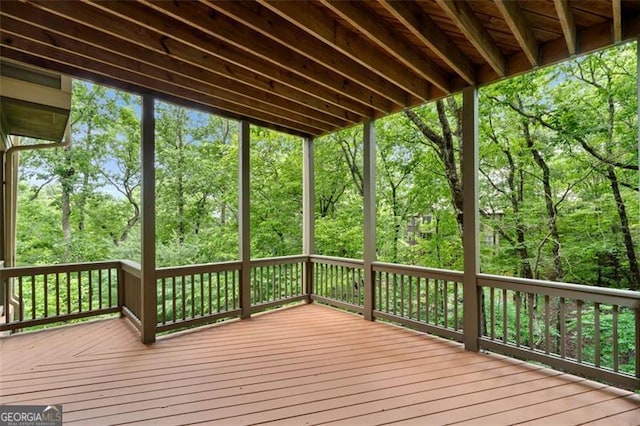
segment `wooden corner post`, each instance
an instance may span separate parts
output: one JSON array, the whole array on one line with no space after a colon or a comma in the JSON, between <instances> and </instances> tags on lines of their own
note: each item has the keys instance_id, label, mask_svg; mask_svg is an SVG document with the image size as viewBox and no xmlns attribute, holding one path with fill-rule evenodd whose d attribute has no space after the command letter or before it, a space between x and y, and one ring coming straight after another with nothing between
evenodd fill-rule
<instances>
[{"instance_id":1,"label":"wooden corner post","mask_svg":"<svg viewBox=\"0 0 640 426\"><path fill-rule=\"evenodd\" d=\"M315 235L314 237L315 221L314 188L315 187L314 172L314 142L312 138L305 138L303 142L303 255L310 256L315 253ZM303 277L304 293L306 294L308 303L312 303L313 285L313 264L310 258L307 258L303 271Z\"/></svg>"},{"instance_id":2,"label":"wooden corner post","mask_svg":"<svg viewBox=\"0 0 640 426\"><path fill-rule=\"evenodd\" d=\"M155 112L154 97L145 94L142 99L142 134L141 155L142 177L141 203L142 207L141 226L141 314L141 339L143 343L148 344L154 343L156 338L157 312L156 267L155 254L156 250L155 233Z\"/></svg>"},{"instance_id":3,"label":"wooden corner post","mask_svg":"<svg viewBox=\"0 0 640 426\"><path fill-rule=\"evenodd\" d=\"M479 228L478 213L478 93L477 87L470 87L463 90L463 135L462 164L463 186L463 242L464 262L463 287L464 301L463 305L464 311L464 343L466 351L479 351L480 322L481 318L480 313L480 293L476 281L479 270L479 256L478 233Z\"/></svg>"},{"instance_id":4,"label":"wooden corner post","mask_svg":"<svg viewBox=\"0 0 640 426\"><path fill-rule=\"evenodd\" d=\"M241 318L246 319L250 318L251 314L251 287L250 283L251 279L250 246L250 124L246 121L239 121L239 186L239 247L240 259L242 264L240 274L240 296Z\"/></svg>"},{"instance_id":5,"label":"wooden corner post","mask_svg":"<svg viewBox=\"0 0 640 426\"><path fill-rule=\"evenodd\" d=\"M363 181L364 199L364 248L363 255L365 292L364 311L364 319L370 321L374 319L373 313L374 309L375 291L375 278L373 273L372 264L376 259L376 192L375 194L376 182L375 172L376 166L375 123L372 119L364 123L363 136L363 149L364 171Z\"/></svg>"}]
</instances>

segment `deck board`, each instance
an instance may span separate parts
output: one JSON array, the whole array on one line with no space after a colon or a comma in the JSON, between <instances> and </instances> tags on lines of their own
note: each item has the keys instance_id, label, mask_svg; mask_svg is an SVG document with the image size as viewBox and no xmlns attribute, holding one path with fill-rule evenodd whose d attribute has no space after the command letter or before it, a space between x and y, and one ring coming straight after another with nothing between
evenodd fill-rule
<instances>
[{"instance_id":1,"label":"deck board","mask_svg":"<svg viewBox=\"0 0 640 426\"><path fill-rule=\"evenodd\" d=\"M578 424L583 423L640 424L640 397L629 392L501 356L466 352L459 344L386 324L363 321L361 317L314 304L266 313L244 321L237 321L159 339L154 345L144 346L125 319L113 319L8 337L0 339L0 401L4 404L63 404L65 424L180 424L203 423L232 425L266 423L287 425L328 423L349 425L394 423L422 425L452 423L485 424Z\"/></svg>"}]
</instances>

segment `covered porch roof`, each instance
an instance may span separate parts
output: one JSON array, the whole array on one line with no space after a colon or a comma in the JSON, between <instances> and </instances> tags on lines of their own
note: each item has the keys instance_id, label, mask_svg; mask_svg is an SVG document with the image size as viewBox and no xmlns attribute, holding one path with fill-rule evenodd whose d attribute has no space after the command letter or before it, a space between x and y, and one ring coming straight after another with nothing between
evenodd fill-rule
<instances>
[{"instance_id":1,"label":"covered porch roof","mask_svg":"<svg viewBox=\"0 0 640 426\"><path fill-rule=\"evenodd\" d=\"M0 6L0 56L120 88L303 136L319 136L457 92L463 88L491 82L637 37L640 26L640 2L624 0L568 0L374 1L360 2L334 1L210 1L144 2L7 1Z\"/></svg>"}]
</instances>

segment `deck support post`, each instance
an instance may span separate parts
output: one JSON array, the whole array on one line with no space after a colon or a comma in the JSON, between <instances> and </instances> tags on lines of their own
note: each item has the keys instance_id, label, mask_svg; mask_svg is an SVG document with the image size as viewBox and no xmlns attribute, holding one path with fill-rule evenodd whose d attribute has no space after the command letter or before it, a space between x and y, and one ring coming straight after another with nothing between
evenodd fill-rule
<instances>
[{"instance_id":1,"label":"deck support post","mask_svg":"<svg viewBox=\"0 0 640 426\"><path fill-rule=\"evenodd\" d=\"M463 90L463 132L462 165L463 189L463 249L464 259L463 290L464 300L463 304L464 312L464 320L463 324L465 349L471 351L479 351L479 345L481 310L481 303L480 290L477 285L477 277L479 270L478 232L479 228L478 211L478 91L476 87L470 87Z\"/></svg>"},{"instance_id":2,"label":"deck support post","mask_svg":"<svg viewBox=\"0 0 640 426\"><path fill-rule=\"evenodd\" d=\"M315 225L315 216L314 193L315 184L314 175L314 140L309 137L304 139L303 144L303 255L310 257L315 251L315 237L314 233ZM312 302L311 296L313 292L313 264L310 258L308 258L305 263L303 271L303 277L304 293L307 297L306 299L308 303Z\"/></svg>"},{"instance_id":3,"label":"deck support post","mask_svg":"<svg viewBox=\"0 0 640 426\"><path fill-rule=\"evenodd\" d=\"M156 338L157 309L156 269L155 212L155 101L153 96L146 95L142 96L142 130L141 159L142 177L141 200L142 211L141 220L141 309L140 317L141 327L141 339L143 343L148 344L154 343Z\"/></svg>"},{"instance_id":4,"label":"deck support post","mask_svg":"<svg viewBox=\"0 0 640 426\"><path fill-rule=\"evenodd\" d=\"M363 154L364 166L363 181L364 203L364 249L363 253L364 283L365 298L364 305L364 319L371 321L375 319L373 315L375 295L375 278L373 273L372 264L376 259L376 180L375 176L376 162L375 125L375 121L369 120L364 123L363 136Z\"/></svg>"},{"instance_id":5,"label":"deck support post","mask_svg":"<svg viewBox=\"0 0 640 426\"><path fill-rule=\"evenodd\" d=\"M240 272L240 297L241 319L247 319L251 317L251 273L250 232L250 126L249 122L244 120L239 122L239 130L238 134L239 140L239 186L239 249L240 259L242 264Z\"/></svg>"}]
</instances>

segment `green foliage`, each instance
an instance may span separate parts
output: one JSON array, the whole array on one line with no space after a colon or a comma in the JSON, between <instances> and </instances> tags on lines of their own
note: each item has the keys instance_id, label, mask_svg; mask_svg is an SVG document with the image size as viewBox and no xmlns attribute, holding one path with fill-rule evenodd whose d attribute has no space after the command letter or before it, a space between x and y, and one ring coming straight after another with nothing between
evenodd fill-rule
<instances>
[{"instance_id":1,"label":"green foliage","mask_svg":"<svg viewBox=\"0 0 640 426\"><path fill-rule=\"evenodd\" d=\"M640 206L637 202L637 114L635 44L629 44L482 88L480 95L480 151L481 265L483 272L568 281L620 288L634 287L628 241L638 254ZM140 100L135 96L87 83L75 82L72 117L73 142L71 149L42 150L21 154L18 232L18 260L21 265L121 258L140 259L140 172ZM414 120L407 114L394 114L376 121L377 256L379 260L462 270L461 222L458 209L461 187L451 180L451 172L460 178L460 97L453 97L436 104L428 104L413 110ZM159 266L233 260L238 258L238 131L235 122L164 103L158 103L156 138L156 212L157 262ZM251 127L251 249L253 258L301 253L302 232L302 139ZM316 253L361 259L363 250L362 180L363 176L362 129L357 126L315 140L315 207ZM628 223L625 229L612 187L611 166L617 180ZM448 161L438 141L450 137ZM545 196L547 188L551 194L552 216ZM429 138L418 122L433 133Z\"/></svg>"}]
</instances>

